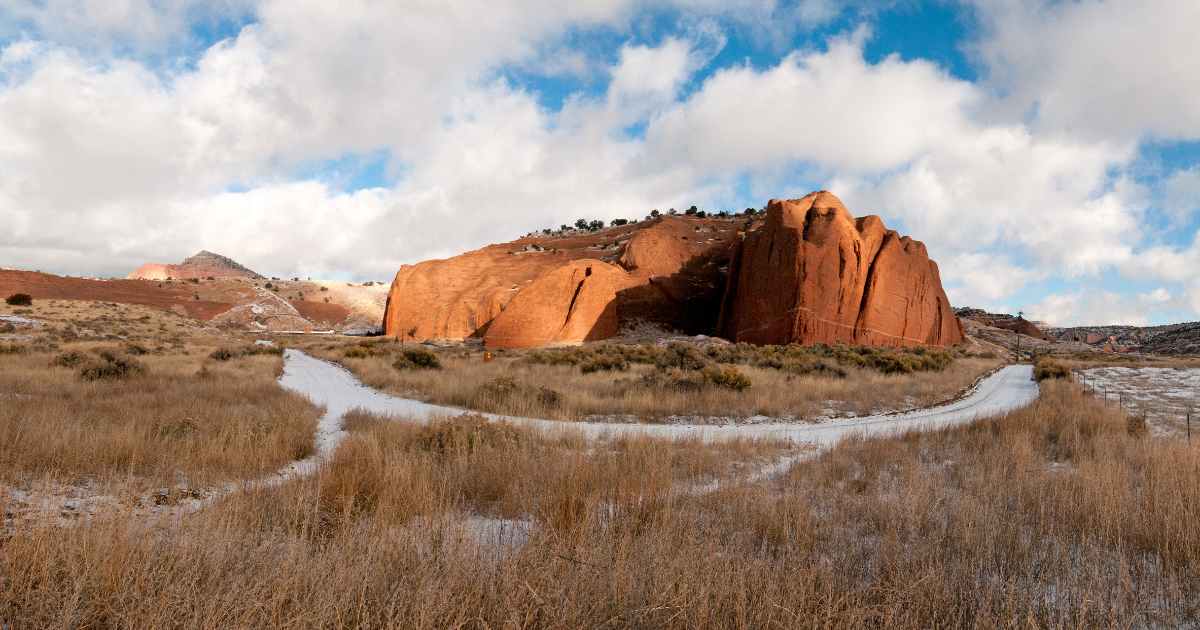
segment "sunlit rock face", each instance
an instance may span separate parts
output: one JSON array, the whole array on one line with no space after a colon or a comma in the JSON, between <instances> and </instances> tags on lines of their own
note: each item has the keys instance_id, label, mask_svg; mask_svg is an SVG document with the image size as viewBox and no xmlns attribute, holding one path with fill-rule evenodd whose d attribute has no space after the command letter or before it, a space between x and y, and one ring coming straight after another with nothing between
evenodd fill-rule
<instances>
[{"instance_id":1,"label":"sunlit rock face","mask_svg":"<svg viewBox=\"0 0 1200 630\"><path fill-rule=\"evenodd\" d=\"M797 200L774 200L769 203L765 221L747 234L736 251L729 272L719 331L729 340L763 344L785 344L848 343L879 346L954 345L964 340L962 328L945 295L936 263L930 259L923 243L887 230L879 216L868 216L855 219L836 196L823 190Z\"/></svg>"}]
</instances>

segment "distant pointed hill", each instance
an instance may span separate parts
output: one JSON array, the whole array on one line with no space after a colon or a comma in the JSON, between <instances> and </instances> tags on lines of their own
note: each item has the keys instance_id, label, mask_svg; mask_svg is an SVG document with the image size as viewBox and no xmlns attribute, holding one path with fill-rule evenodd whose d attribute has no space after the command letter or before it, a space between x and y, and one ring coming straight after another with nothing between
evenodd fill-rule
<instances>
[{"instance_id":1,"label":"distant pointed hill","mask_svg":"<svg viewBox=\"0 0 1200 630\"><path fill-rule=\"evenodd\" d=\"M169 278L174 279L236 278L263 279L261 275L227 257L205 250L203 250L176 265L171 264L149 263L143 265L127 277L133 279L162 281Z\"/></svg>"}]
</instances>

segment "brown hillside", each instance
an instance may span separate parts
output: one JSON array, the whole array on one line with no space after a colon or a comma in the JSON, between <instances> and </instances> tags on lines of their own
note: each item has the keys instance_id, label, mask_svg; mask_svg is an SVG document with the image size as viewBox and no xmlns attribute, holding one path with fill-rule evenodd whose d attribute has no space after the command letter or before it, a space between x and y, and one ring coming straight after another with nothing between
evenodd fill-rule
<instances>
[{"instance_id":1,"label":"brown hillside","mask_svg":"<svg viewBox=\"0 0 1200 630\"><path fill-rule=\"evenodd\" d=\"M255 331L289 331L367 329L377 326L383 315L383 287L334 283L317 283L301 281L258 281L237 277L167 281L154 281L119 279L103 280L69 277L35 272L0 269L0 297L18 293L28 293L36 300L46 299L90 301L141 305L169 311L198 320Z\"/></svg>"},{"instance_id":2,"label":"brown hillside","mask_svg":"<svg viewBox=\"0 0 1200 630\"><path fill-rule=\"evenodd\" d=\"M9 270L0 270L0 296L20 292L29 294L35 299L54 299L99 301L141 305L173 311L197 319L208 320L231 308L229 303L195 299L195 293L189 285L159 284L134 280L97 280L59 276L37 272Z\"/></svg>"}]
</instances>

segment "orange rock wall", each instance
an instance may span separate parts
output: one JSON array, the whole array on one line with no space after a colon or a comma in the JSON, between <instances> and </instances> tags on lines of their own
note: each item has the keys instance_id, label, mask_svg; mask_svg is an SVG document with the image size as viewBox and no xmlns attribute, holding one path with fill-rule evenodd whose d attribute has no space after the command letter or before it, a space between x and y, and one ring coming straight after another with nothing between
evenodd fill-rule
<instances>
[{"instance_id":1,"label":"orange rock wall","mask_svg":"<svg viewBox=\"0 0 1200 630\"><path fill-rule=\"evenodd\" d=\"M746 235L731 265L719 332L730 340L764 344L850 343L883 346L933 345L944 346L960 343L965 337L944 293L936 264L930 260L923 244L886 229L878 216L855 219L834 195L819 191L799 200L770 202L765 223Z\"/></svg>"},{"instance_id":2,"label":"orange rock wall","mask_svg":"<svg viewBox=\"0 0 1200 630\"><path fill-rule=\"evenodd\" d=\"M482 338L491 347L523 347L577 343L614 336L623 323L642 319L694 334L716 332L732 340L759 343L852 343L872 345L950 345L963 341L963 331L944 294L938 271L921 243L888 230L877 216L855 219L834 195L822 191L795 201L771 201L766 219L669 217L596 232L529 237L444 259L401 267L390 289L384 322L385 334L419 341Z\"/></svg>"},{"instance_id":3,"label":"orange rock wall","mask_svg":"<svg viewBox=\"0 0 1200 630\"><path fill-rule=\"evenodd\" d=\"M591 233L573 233L550 237L529 237L468 252L450 259L429 261L402 267L393 280L384 321L385 334L419 340L460 340L475 337L494 347L576 343L615 334L619 322L642 319L685 329L695 325L712 327L721 294L719 269L742 222L735 219L703 219L671 216ZM591 266L596 277L582 280L584 289L568 323L580 262ZM694 325L689 306L700 295L709 295L708 321ZM601 308L594 302L603 296L610 301ZM590 330L583 322L591 321L593 310L597 316Z\"/></svg>"}]
</instances>

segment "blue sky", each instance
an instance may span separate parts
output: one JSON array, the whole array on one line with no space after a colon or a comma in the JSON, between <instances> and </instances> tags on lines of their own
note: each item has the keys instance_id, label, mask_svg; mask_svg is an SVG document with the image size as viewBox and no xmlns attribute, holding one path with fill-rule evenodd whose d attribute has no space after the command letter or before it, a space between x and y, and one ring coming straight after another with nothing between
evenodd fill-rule
<instances>
[{"instance_id":1,"label":"blue sky","mask_svg":"<svg viewBox=\"0 0 1200 630\"><path fill-rule=\"evenodd\" d=\"M119 275L147 260L174 261L202 248L219 251L271 274L386 280L400 264L454 253L578 218L639 217L656 207L742 208L825 188L837 193L856 214L872 213L928 244L954 303L1016 312L1061 324L1113 322L1152 323L1200 318L1200 91L1200 53L1189 26L1200 22L1200 5L1162 0L1006 0L834 2L830 0L595 0L586 4L507 0L445 3L279 0L0 0L0 265L82 275Z\"/></svg>"}]
</instances>

